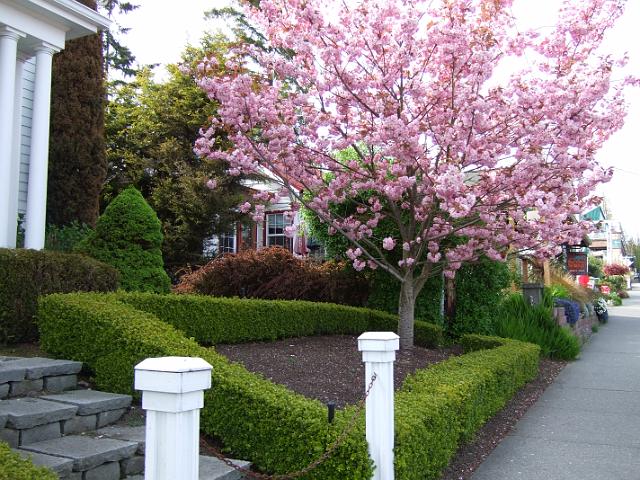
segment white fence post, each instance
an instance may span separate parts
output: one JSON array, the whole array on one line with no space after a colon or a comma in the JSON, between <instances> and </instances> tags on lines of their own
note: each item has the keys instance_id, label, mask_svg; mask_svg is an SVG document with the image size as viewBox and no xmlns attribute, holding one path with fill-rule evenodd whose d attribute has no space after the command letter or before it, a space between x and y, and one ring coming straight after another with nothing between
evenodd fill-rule
<instances>
[{"instance_id":1,"label":"white fence post","mask_svg":"<svg viewBox=\"0 0 640 480\"><path fill-rule=\"evenodd\" d=\"M373 480L394 480L394 387L393 364L395 360L395 353L399 346L399 336L392 332L364 332L358 339L358 349L362 352L365 365L365 389L369 386L372 376L376 374L376 379L366 401L366 438L368 443L369 453L375 465Z\"/></svg>"},{"instance_id":2,"label":"white fence post","mask_svg":"<svg viewBox=\"0 0 640 480\"><path fill-rule=\"evenodd\" d=\"M142 408L147 411L146 420L145 474L145 480L199 480L199 437L200 411L204 402L204 390L211 387L211 365L199 358L181 357L148 358L135 366L135 388L142 391Z\"/></svg>"}]
</instances>

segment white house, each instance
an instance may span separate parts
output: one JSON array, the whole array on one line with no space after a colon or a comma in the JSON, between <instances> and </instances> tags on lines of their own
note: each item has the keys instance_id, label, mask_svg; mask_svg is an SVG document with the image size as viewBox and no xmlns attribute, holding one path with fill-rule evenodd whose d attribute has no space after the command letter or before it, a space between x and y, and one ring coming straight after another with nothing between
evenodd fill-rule
<instances>
[{"instance_id":1,"label":"white house","mask_svg":"<svg viewBox=\"0 0 640 480\"><path fill-rule=\"evenodd\" d=\"M46 213L50 106L52 59L53 54L65 48L66 41L96 33L109 27L110 20L74 0L0 0L0 247L15 248L18 213L25 214L25 248L40 249L44 248Z\"/></svg>"}]
</instances>

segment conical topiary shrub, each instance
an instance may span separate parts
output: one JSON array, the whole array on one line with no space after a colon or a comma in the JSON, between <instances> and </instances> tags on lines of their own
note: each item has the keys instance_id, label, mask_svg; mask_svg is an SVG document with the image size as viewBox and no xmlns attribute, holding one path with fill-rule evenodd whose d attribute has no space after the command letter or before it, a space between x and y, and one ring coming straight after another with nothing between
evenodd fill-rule
<instances>
[{"instance_id":1,"label":"conical topiary shrub","mask_svg":"<svg viewBox=\"0 0 640 480\"><path fill-rule=\"evenodd\" d=\"M112 200L98 220L95 229L78 247L79 251L115 267L121 274L121 287L130 291L144 291L162 293L168 292L170 288L170 279L164 270L161 249L163 237L161 230L161 224L156 214L136 188L130 186Z\"/></svg>"}]
</instances>

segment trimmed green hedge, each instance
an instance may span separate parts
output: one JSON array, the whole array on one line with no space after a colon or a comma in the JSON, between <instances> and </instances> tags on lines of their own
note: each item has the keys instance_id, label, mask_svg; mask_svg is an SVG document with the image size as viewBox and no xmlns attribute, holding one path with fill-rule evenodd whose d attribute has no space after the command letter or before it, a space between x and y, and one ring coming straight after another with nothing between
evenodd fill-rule
<instances>
[{"instance_id":1,"label":"trimmed green hedge","mask_svg":"<svg viewBox=\"0 0 640 480\"><path fill-rule=\"evenodd\" d=\"M397 316L374 310L327 303L298 301L246 299L215 297L196 295L159 295L147 293L130 293L118 292L118 300L150 313L184 332L186 336L195 338L200 344L213 345L220 343L239 343L243 342L328 334L359 334L366 330L396 331L398 321ZM417 321L414 330L416 344L426 347L435 347L443 343L443 332L439 326Z\"/></svg>"},{"instance_id":2,"label":"trimmed green hedge","mask_svg":"<svg viewBox=\"0 0 640 480\"><path fill-rule=\"evenodd\" d=\"M475 432L490 418L501 409L522 386L538 374L539 346L512 340L474 335L464 335L461 340L466 347L481 348L481 344L490 349L474 351L421 370L408 377L395 399L396 430L395 443L396 478L406 480L436 479L452 458L461 444L472 439Z\"/></svg>"},{"instance_id":3,"label":"trimmed green hedge","mask_svg":"<svg viewBox=\"0 0 640 480\"><path fill-rule=\"evenodd\" d=\"M320 402L306 398L249 372L240 365L231 363L212 349L200 346L154 314L137 309L155 310L166 319L193 318L204 314L214 299L181 296L163 301L150 295L132 294L67 294L41 298L38 318L43 348L52 354L85 362L95 372L97 387L123 393L131 393L134 365L148 357L167 356L199 356L213 365L211 389L205 393L205 404L201 417L201 428L208 434L221 438L225 446L237 456L250 459L259 469L274 473L286 473L300 469L322 454L327 445L342 431L352 414L352 407L339 412L331 425L326 422L326 409ZM481 350L453 358L410 376L396 396L396 476L399 480L418 479L435 479L447 464L461 442L468 440L479 427L508 401L516 390L537 374L539 347L511 340L474 336L466 336L463 343L471 349L495 346L490 350ZM370 478L371 468L364 436L364 415L360 416L355 430L327 462L304 478L309 479L344 479L357 480ZM209 331L201 326L190 331L203 335ZM327 320L323 325L344 326L343 321L333 324ZM189 307L196 308L189 317Z\"/></svg>"},{"instance_id":4,"label":"trimmed green hedge","mask_svg":"<svg viewBox=\"0 0 640 480\"><path fill-rule=\"evenodd\" d=\"M195 356L203 358L213 366L211 388L205 392L205 406L201 414L201 429L209 434L222 438L226 446L241 458L250 458L260 469L276 473L284 473L300 469L322 454L326 446L344 427L349 415L339 412L334 423L329 425L326 420L326 407L317 401L311 400L249 372L238 364L233 364L213 350L202 347L168 324L159 320L154 316L114 300L114 296L87 294L53 295L41 299L39 318L42 346L48 353L85 362L94 372L98 388L121 393L131 393L133 382L133 366L148 357L171 356ZM345 478L356 480L369 478L371 469L361 424L357 434L350 437L322 467L306 478L341 480Z\"/></svg>"},{"instance_id":5,"label":"trimmed green hedge","mask_svg":"<svg viewBox=\"0 0 640 480\"><path fill-rule=\"evenodd\" d=\"M0 249L0 344L15 343L36 340L38 331L33 320L36 313L38 296L52 293L64 293L78 291L114 291L118 285L118 273L114 268L91 258L81 255L57 252L20 249Z\"/></svg>"},{"instance_id":6,"label":"trimmed green hedge","mask_svg":"<svg viewBox=\"0 0 640 480\"><path fill-rule=\"evenodd\" d=\"M44 467L37 467L29 460L21 457L18 453L12 451L8 444L0 441L0 480L57 480L58 476L50 470Z\"/></svg>"}]
</instances>

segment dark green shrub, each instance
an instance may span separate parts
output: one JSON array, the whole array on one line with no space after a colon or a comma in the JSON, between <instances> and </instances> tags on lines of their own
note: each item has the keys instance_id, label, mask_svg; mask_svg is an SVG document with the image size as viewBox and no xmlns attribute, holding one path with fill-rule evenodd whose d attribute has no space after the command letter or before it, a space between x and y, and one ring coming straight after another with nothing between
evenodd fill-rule
<instances>
[{"instance_id":1,"label":"dark green shrub","mask_svg":"<svg viewBox=\"0 0 640 480\"><path fill-rule=\"evenodd\" d=\"M114 291L118 285L118 272L110 266L83 255L44 251L0 249L0 333L0 344L34 341L37 337L37 329L34 322L37 306L38 296L57 292L94 291Z\"/></svg>"},{"instance_id":2,"label":"dark green shrub","mask_svg":"<svg viewBox=\"0 0 640 480\"><path fill-rule=\"evenodd\" d=\"M505 262L499 262L482 259L478 263L464 265L456 274L455 280L456 300L455 319L446 326L440 314L442 289L441 277L430 278L416 300L415 313L416 318L444 326L449 335L456 337L466 333L474 333L491 334L496 309L502 297L504 289L509 286L511 277L508 266ZM374 271L370 277L370 292L367 307L397 314L400 285L385 271Z\"/></svg>"},{"instance_id":3,"label":"dark green shrub","mask_svg":"<svg viewBox=\"0 0 640 480\"><path fill-rule=\"evenodd\" d=\"M231 363L214 351L200 346L166 323L116 299L150 300L159 296L136 294L127 295L72 294L48 296L40 300L39 321L43 347L50 353L86 362L95 373L98 386L112 391L131 392L134 366L143 359L154 356L198 356L212 364L212 388L206 392L201 427L208 434L220 438L231 452L254 462L257 467L268 472L285 473L299 469L318 457L345 427L353 412L351 407L338 412L334 424L326 423L326 410L322 405L248 372L241 365ZM471 350L489 348L453 358L410 376L396 396L396 437L395 441L396 477L400 480L436 479L461 443L471 438L480 426L506 403L517 389L536 375L539 353L538 346L505 339L474 336L465 336L461 342ZM357 480L370 478L371 473L364 433L364 416L360 415L354 430L326 463L304 478L330 480ZM188 304L186 297L178 297L180 309Z\"/></svg>"},{"instance_id":4,"label":"dark green shrub","mask_svg":"<svg viewBox=\"0 0 640 480\"><path fill-rule=\"evenodd\" d=\"M188 295L160 295L145 293L120 293L116 297L121 301L154 315L204 344L232 343L326 334L359 334L366 330L396 331L398 322L397 316L369 309L332 304L296 301L245 299ZM438 326L422 322L416 322L415 330L416 344L425 347L433 347L441 344L443 339L442 329Z\"/></svg>"},{"instance_id":5,"label":"dark green shrub","mask_svg":"<svg viewBox=\"0 0 640 480\"><path fill-rule=\"evenodd\" d=\"M8 444L0 441L0 480L57 480L58 476L50 470L44 467L37 467L29 460L21 457L18 453L12 451Z\"/></svg>"},{"instance_id":6,"label":"dark green shrub","mask_svg":"<svg viewBox=\"0 0 640 480\"><path fill-rule=\"evenodd\" d=\"M447 333L456 337L466 333L491 334L496 311L503 297L504 291L510 284L511 274L507 263L483 259L476 263L464 265L456 274L455 280L456 296L456 308L455 317L451 331Z\"/></svg>"},{"instance_id":7,"label":"dark green shrub","mask_svg":"<svg viewBox=\"0 0 640 480\"><path fill-rule=\"evenodd\" d=\"M45 249L50 250L66 252L73 252L77 245L87 237L92 230L88 225L74 221L69 224L62 227L54 225L47 225L45 240Z\"/></svg>"},{"instance_id":8,"label":"dark green shrub","mask_svg":"<svg viewBox=\"0 0 640 480\"><path fill-rule=\"evenodd\" d=\"M169 292L170 280L163 268L163 262L161 250L162 240L161 224L152 208L148 204L137 189L130 187L121 192L107 207L98 220L96 228L78 247L80 251L115 267L121 273L121 285L125 290L134 291Z\"/></svg>"},{"instance_id":9,"label":"dark green shrub","mask_svg":"<svg viewBox=\"0 0 640 480\"><path fill-rule=\"evenodd\" d=\"M546 357L567 360L575 359L580 352L580 341L568 329L558 326L552 316L552 297L545 291L543 304L536 306L528 305L521 294L513 294L506 297L498 310L495 325L495 334L501 337L510 338L532 343L540 346L542 354Z\"/></svg>"},{"instance_id":10,"label":"dark green shrub","mask_svg":"<svg viewBox=\"0 0 640 480\"><path fill-rule=\"evenodd\" d=\"M281 247L271 247L258 250L246 250L236 254L226 254L216 258L197 270L182 277L179 284L173 290L177 293L196 293L221 297L238 297L281 300L303 300L363 306L368 296L368 284L364 276L347 267L345 263L332 261L322 263L296 258L291 252Z\"/></svg>"},{"instance_id":11,"label":"dark green shrub","mask_svg":"<svg viewBox=\"0 0 640 480\"><path fill-rule=\"evenodd\" d=\"M389 274L381 270L376 270L370 273L370 292L366 307L384 311L394 314L398 314L398 306L400 287L400 283ZM440 306L442 290L442 282L440 277L435 277L428 280L416 300L415 311L415 318L428 322L442 325L442 319L440 313Z\"/></svg>"}]
</instances>

